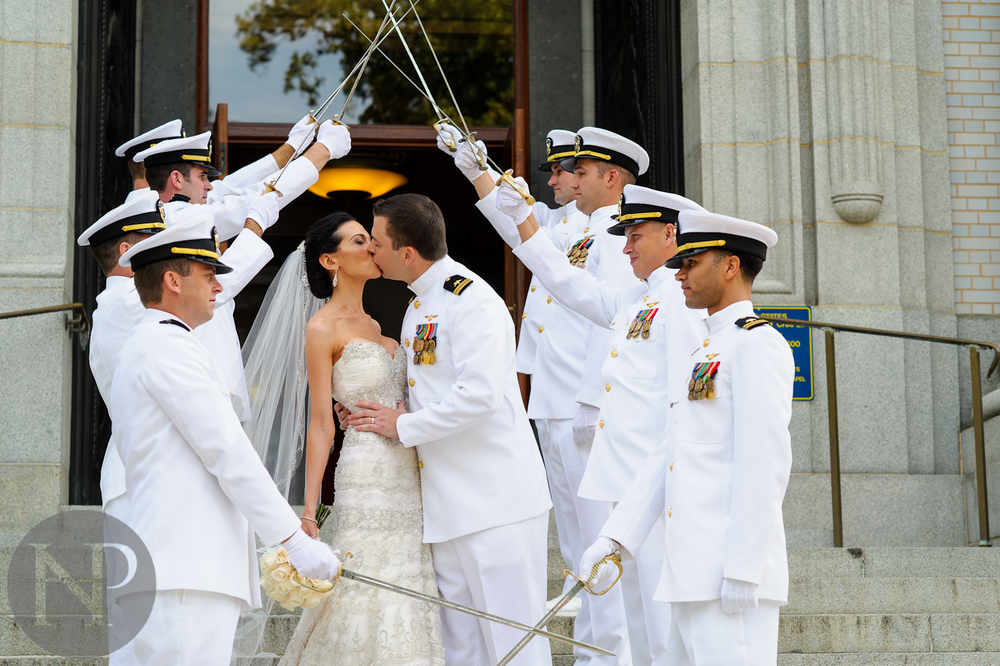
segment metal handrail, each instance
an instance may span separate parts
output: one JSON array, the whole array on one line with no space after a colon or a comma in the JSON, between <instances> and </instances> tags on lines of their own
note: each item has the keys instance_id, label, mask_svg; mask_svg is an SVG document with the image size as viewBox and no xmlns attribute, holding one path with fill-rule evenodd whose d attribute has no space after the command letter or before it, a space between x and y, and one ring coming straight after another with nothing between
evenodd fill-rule
<instances>
[{"instance_id":1,"label":"metal handrail","mask_svg":"<svg viewBox=\"0 0 1000 666\"><path fill-rule=\"evenodd\" d=\"M832 507L833 508L834 547L843 547L843 534L840 475L839 434L834 337L836 331L932 342L968 347L970 351L971 376L973 397L973 425L975 440L976 474L980 537L979 546L991 547L987 495L986 467L982 396L979 361L979 349L992 349L993 358L986 378L990 378L1000 362L1000 348L988 342L828 323L762 315L766 320L797 326L824 329L825 336L830 442Z\"/></svg>"},{"instance_id":2,"label":"metal handrail","mask_svg":"<svg viewBox=\"0 0 1000 666\"><path fill-rule=\"evenodd\" d=\"M61 305L38 308L28 310L0 313L0 320L42 314L64 311L74 311L78 313L76 317L71 319L68 315L64 315L64 327L70 335L80 334L79 340L81 348L86 348L89 338L91 326L90 320L83 303L70 303Z\"/></svg>"}]
</instances>

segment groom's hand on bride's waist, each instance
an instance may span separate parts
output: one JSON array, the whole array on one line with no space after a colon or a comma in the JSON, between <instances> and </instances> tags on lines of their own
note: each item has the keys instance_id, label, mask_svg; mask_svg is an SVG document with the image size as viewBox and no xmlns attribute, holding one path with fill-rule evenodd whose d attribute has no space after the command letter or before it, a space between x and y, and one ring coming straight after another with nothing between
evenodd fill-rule
<instances>
[{"instance_id":1,"label":"groom's hand on bride's waist","mask_svg":"<svg viewBox=\"0 0 1000 666\"><path fill-rule=\"evenodd\" d=\"M404 401L399 402L396 409L389 408L375 402L357 401L355 405L355 410L349 414L347 423L357 431L372 432L394 439L398 438L396 423L400 415L406 413Z\"/></svg>"},{"instance_id":2,"label":"groom's hand on bride's waist","mask_svg":"<svg viewBox=\"0 0 1000 666\"><path fill-rule=\"evenodd\" d=\"M338 427L342 430L346 430L349 424L348 422L350 415L350 411L341 403L338 402L334 404L334 410L338 423Z\"/></svg>"}]
</instances>

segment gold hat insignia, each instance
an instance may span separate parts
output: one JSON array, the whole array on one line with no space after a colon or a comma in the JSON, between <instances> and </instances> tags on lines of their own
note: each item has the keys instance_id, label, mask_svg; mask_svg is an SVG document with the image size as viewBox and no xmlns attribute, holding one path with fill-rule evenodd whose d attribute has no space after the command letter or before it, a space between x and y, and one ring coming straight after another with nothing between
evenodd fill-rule
<instances>
[{"instance_id":1,"label":"gold hat insignia","mask_svg":"<svg viewBox=\"0 0 1000 666\"><path fill-rule=\"evenodd\" d=\"M215 250L217 254L221 256L221 252L219 239L217 229L213 226L212 233L212 238L214 242L215 246Z\"/></svg>"},{"instance_id":2,"label":"gold hat insignia","mask_svg":"<svg viewBox=\"0 0 1000 666\"><path fill-rule=\"evenodd\" d=\"M157 200L156 203L157 211L159 214L161 221L165 221L165 210L161 200Z\"/></svg>"},{"instance_id":3,"label":"gold hat insignia","mask_svg":"<svg viewBox=\"0 0 1000 666\"><path fill-rule=\"evenodd\" d=\"M583 145L583 138L579 135L575 135L575 152L581 152Z\"/></svg>"},{"instance_id":4,"label":"gold hat insignia","mask_svg":"<svg viewBox=\"0 0 1000 666\"><path fill-rule=\"evenodd\" d=\"M549 157L551 154L553 146L553 142L551 138L546 138L546 157Z\"/></svg>"}]
</instances>

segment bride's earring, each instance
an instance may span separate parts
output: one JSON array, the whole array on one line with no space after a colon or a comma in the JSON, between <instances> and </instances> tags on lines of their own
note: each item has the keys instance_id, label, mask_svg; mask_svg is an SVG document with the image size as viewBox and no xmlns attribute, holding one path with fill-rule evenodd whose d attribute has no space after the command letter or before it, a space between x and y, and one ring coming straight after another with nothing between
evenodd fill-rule
<instances>
[{"instance_id":1,"label":"bride's earring","mask_svg":"<svg viewBox=\"0 0 1000 666\"><path fill-rule=\"evenodd\" d=\"M335 273L332 279L332 287L336 287L338 282L338 273L336 270Z\"/></svg>"}]
</instances>

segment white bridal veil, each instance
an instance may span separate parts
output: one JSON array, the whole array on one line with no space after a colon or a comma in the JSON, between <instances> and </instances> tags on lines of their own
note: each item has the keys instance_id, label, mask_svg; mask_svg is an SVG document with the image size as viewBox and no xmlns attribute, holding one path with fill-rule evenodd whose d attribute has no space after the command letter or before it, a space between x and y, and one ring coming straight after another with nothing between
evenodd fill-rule
<instances>
[{"instance_id":1,"label":"white bridal veil","mask_svg":"<svg viewBox=\"0 0 1000 666\"><path fill-rule=\"evenodd\" d=\"M308 382L305 363L305 326L324 303L310 292L305 270L304 247L303 243L287 257L268 290L243 349L243 359L250 402L250 417L243 425L256 451L284 497L289 498L293 477L303 455L308 414L307 399ZM259 653L266 625L273 603L269 597L263 596L263 608L242 613L236 636L232 664L241 666L253 663L251 658Z\"/></svg>"}]
</instances>

